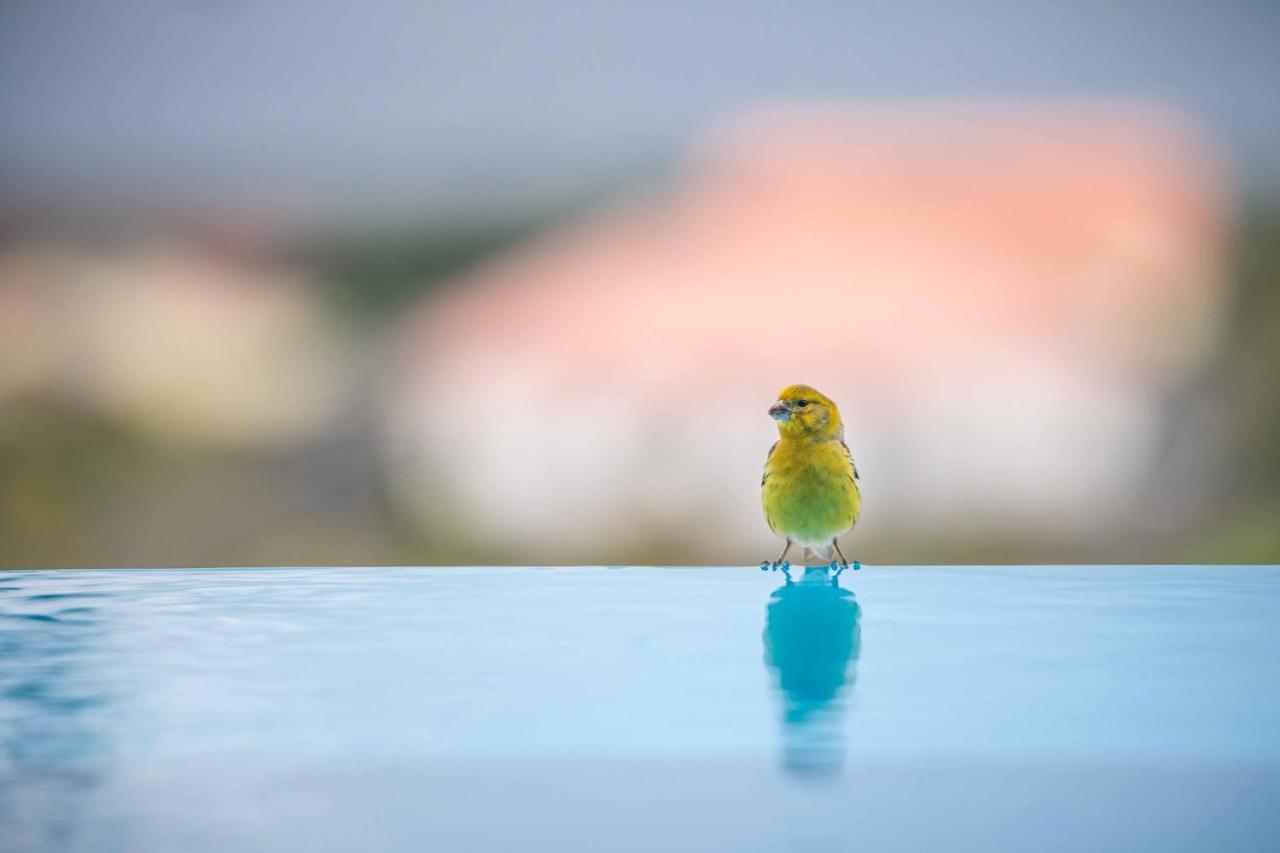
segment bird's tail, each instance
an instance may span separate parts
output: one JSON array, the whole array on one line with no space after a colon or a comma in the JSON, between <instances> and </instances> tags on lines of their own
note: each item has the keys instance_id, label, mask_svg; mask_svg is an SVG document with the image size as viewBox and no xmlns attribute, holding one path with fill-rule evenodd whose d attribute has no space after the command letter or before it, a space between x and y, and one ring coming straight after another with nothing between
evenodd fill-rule
<instances>
[{"instance_id":1,"label":"bird's tail","mask_svg":"<svg viewBox=\"0 0 1280 853\"><path fill-rule=\"evenodd\" d=\"M834 543L826 543L828 544L815 546L804 546L804 552L807 560L824 563L830 563L836 560L836 555Z\"/></svg>"}]
</instances>

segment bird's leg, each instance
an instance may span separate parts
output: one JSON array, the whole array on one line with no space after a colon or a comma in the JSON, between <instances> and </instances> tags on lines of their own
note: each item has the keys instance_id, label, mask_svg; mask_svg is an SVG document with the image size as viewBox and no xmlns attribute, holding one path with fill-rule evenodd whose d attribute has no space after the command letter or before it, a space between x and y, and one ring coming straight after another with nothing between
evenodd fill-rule
<instances>
[{"instance_id":1,"label":"bird's leg","mask_svg":"<svg viewBox=\"0 0 1280 853\"><path fill-rule=\"evenodd\" d=\"M862 568L860 562L855 560L850 563L844 556L840 549L837 541L833 539L832 544L836 553L839 555L842 562L842 569L846 569L851 567L854 571L858 571Z\"/></svg>"},{"instance_id":2,"label":"bird's leg","mask_svg":"<svg viewBox=\"0 0 1280 853\"><path fill-rule=\"evenodd\" d=\"M832 542L832 546L835 554L839 556L839 569L842 570L849 568L849 563L839 547L837 539L833 538ZM831 568L836 568L834 561Z\"/></svg>"},{"instance_id":3,"label":"bird's leg","mask_svg":"<svg viewBox=\"0 0 1280 853\"><path fill-rule=\"evenodd\" d=\"M790 568L790 564L784 560L789 550L792 545L792 541L788 538L782 552L776 560L771 564L770 568L774 570L782 569L784 572Z\"/></svg>"}]
</instances>

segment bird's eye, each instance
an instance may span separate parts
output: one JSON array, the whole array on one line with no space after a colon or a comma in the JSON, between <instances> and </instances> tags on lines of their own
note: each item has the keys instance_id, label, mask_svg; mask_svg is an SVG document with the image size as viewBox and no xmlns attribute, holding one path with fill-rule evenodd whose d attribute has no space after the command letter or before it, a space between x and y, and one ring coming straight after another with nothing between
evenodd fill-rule
<instances>
[{"instance_id":1,"label":"bird's eye","mask_svg":"<svg viewBox=\"0 0 1280 853\"><path fill-rule=\"evenodd\" d=\"M809 405L809 401L805 400L798 400L795 405L799 408L804 408Z\"/></svg>"}]
</instances>

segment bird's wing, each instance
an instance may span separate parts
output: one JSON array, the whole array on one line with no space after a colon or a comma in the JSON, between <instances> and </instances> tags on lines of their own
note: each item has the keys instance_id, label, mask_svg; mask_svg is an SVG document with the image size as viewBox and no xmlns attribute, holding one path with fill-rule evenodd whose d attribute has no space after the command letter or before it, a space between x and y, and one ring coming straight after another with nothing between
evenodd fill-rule
<instances>
[{"instance_id":1,"label":"bird's wing","mask_svg":"<svg viewBox=\"0 0 1280 853\"><path fill-rule=\"evenodd\" d=\"M767 455L765 468L762 474L761 485L763 488L768 476L768 470L767 466L777 446L778 442L776 441L770 448Z\"/></svg>"},{"instance_id":2,"label":"bird's wing","mask_svg":"<svg viewBox=\"0 0 1280 853\"><path fill-rule=\"evenodd\" d=\"M853 474L853 478L856 480L860 480L860 475L857 468L856 463L853 459L851 452L846 442L841 438L840 443L843 448L852 468Z\"/></svg>"}]
</instances>

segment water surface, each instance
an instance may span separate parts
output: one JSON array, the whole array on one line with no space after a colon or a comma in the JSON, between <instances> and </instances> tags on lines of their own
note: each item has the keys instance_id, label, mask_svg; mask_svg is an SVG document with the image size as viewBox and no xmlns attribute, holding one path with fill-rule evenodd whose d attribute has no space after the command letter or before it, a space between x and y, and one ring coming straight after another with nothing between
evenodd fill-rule
<instances>
[{"instance_id":1,"label":"water surface","mask_svg":"<svg viewBox=\"0 0 1280 853\"><path fill-rule=\"evenodd\" d=\"M0 572L0 851L433 850L1179 850L1280 849L1280 569L1264 567L874 567L841 576L762 573L753 568L450 568Z\"/></svg>"}]
</instances>

